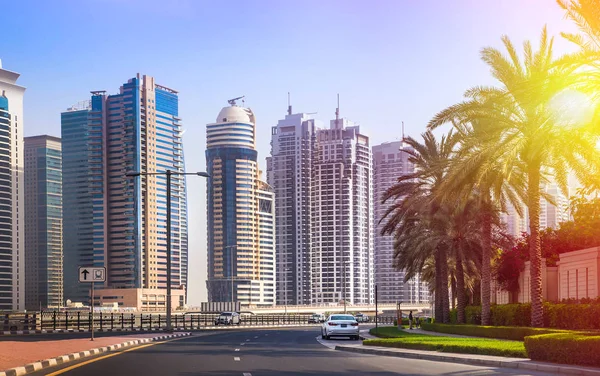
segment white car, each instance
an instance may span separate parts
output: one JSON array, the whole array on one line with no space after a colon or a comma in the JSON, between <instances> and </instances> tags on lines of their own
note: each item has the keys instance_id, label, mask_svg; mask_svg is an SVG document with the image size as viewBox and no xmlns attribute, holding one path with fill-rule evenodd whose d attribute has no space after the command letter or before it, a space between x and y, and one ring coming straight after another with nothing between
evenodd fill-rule
<instances>
[{"instance_id":1,"label":"white car","mask_svg":"<svg viewBox=\"0 0 600 376\"><path fill-rule=\"evenodd\" d=\"M323 324L322 329L322 339L330 339L331 337L338 336L350 337L355 340L360 340L359 331L359 325L354 316L347 314L331 314L328 318Z\"/></svg>"}]
</instances>

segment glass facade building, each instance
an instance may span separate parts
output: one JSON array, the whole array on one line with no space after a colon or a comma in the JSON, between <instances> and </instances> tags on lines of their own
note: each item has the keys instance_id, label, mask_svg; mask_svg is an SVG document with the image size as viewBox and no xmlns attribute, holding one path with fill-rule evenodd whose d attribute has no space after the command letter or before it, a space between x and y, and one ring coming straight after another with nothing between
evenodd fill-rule
<instances>
[{"instance_id":1,"label":"glass facade building","mask_svg":"<svg viewBox=\"0 0 600 376\"><path fill-rule=\"evenodd\" d=\"M23 99L25 88L16 83L20 75L14 72L3 69L0 62L0 310L23 310L25 306L25 268L24 225L22 219L24 211L23 186Z\"/></svg>"},{"instance_id":2,"label":"glass facade building","mask_svg":"<svg viewBox=\"0 0 600 376\"><path fill-rule=\"evenodd\" d=\"M42 308L55 308L63 306L62 227L62 172L61 141L58 137L44 136L24 137L25 159L24 177L25 189L25 211L26 305L26 310L36 310Z\"/></svg>"},{"instance_id":3,"label":"glass facade building","mask_svg":"<svg viewBox=\"0 0 600 376\"><path fill-rule=\"evenodd\" d=\"M206 153L207 171L211 178L208 184L208 274L207 286L209 301L214 302L238 301L244 305L270 306L275 304L275 221L274 217L273 192L270 186L260 180L257 162L258 155L255 146L255 117L251 110L233 105L222 109L217 118L217 123L207 124L207 148Z\"/></svg>"},{"instance_id":4,"label":"glass facade building","mask_svg":"<svg viewBox=\"0 0 600 376\"><path fill-rule=\"evenodd\" d=\"M70 140L64 139L63 155L65 168L64 180L70 182L80 178L88 182L67 187L75 191L72 200L87 200L83 210L65 204L65 225L68 229L67 216L73 225L86 226L83 230L74 235L69 243L65 234L65 296L69 299L67 273L73 274L68 281L77 279L77 265L107 266L107 282L99 287L123 289L130 288L164 289L167 285L166 210L166 179L164 175L143 175L147 173L163 173L167 170L184 173L181 120L178 113L178 94L175 90L156 84L153 77L138 74L122 86L118 94L108 95L104 92L92 92L89 108L64 112L62 120L63 137L72 136L73 145L66 146ZM171 255L173 288L187 288L187 201L184 176L172 175L172 240ZM127 172L142 172L140 177L126 177ZM67 161L73 161L73 170L68 170ZM76 300L85 300L85 297L76 296Z\"/></svg>"}]
</instances>

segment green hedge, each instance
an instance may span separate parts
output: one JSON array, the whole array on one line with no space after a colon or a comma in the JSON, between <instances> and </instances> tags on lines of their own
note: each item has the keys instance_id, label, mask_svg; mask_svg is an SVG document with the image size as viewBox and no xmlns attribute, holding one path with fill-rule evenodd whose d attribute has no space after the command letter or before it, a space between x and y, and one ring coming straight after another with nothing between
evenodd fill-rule
<instances>
[{"instance_id":1,"label":"green hedge","mask_svg":"<svg viewBox=\"0 0 600 376\"><path fill-rule=\"evenodd\" d=\"M577 330L600 330L600 304L596 303L586 304L572 304L554 303L544 302L544 327L556 329ZM493 305L491 308L491 324L495 326L521 326L525 327L530 326L531 306L528 302L523 304L515 304ZM465 308L466 324L481 325L481 306L469 306ZM456 324L456 310L451 310L451 323Z\"/></svg>"},{"instance_id":2,"label":"green hedge","mask_svg":"<svg viewBox=\"0 0 600 376\"><path fill-rule=\"evenodd\" d=\"M432 324L424 323L420 326L425 330L442 333L479 337L491 338L518 341L523 341L526 336L546 334L561 333L565 334L570 332L562 330L535 328L527 327L493 326L467 325L463 324L459 325L437 324Z\"/></svg>"},{"instance_id":3,"label":"green hedge","mask_svg":"<svg viewBox=\"0 0 600 376\"><path fill-rule=\"evenodd\" d=\"M545 361L566 364L572 364L584 366L600 366L600 336L590 336L570 334L549 334L545 335L538 335L526 337L524 343L529 359L540 361Z\"/></svg>"}]
</instances>

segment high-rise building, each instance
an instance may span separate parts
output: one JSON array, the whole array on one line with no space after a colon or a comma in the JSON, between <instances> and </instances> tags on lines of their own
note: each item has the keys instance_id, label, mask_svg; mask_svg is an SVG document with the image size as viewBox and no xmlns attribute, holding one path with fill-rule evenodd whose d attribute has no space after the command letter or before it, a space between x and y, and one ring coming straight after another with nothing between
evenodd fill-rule
<instances>
[{"instance_id":1,"label":"high-rise building","mask_svg":"<svg viewBox=\"0 0 600 376\"><path fill-rule=\"evenodd\" d=\"M45 135L24 138L25 165L24 170L25 196L25 242L26 278L25 282L26 290L26 310L36 310L42 308L56 308L64 305L63 298L62 205L62 171L61 142L60 138Z\"/></svg>"},{"instance_id":2,"label":"high-rise building","mask_svg":"<svg viewBox=\"0 0 600 376\"><path fill-rule=\"evenodd\" d=\"M22 219L24 211L23 150L23 99L25 88L16 83L20 75L14 72L3 69L0 60L0 261L0 310L22 310L25 306L25 261L24 226Z\"/></svg>"},{"instance_id":3,"label":"high-rise building","mask_svg":"<svg viewBox=\"0 0 600 376\"><path fill-rule=\"evenodd\" d=\"M291 114L291 107L288 115L272 128L271 157L267 157L267 182L273 187L275 195L277 274L277 305L311 304L311 234L312 212L311 208L314 192L314 173L313 166L317 152L315 120L306 114Z\"/></svg>"},{"instance_id":4,"label":"high-rise building","mask_svg":"<svg viewBox=\"0 0 600 376\"><path fill-rule=\"evenodd\" d=\"M406 152L413 149L405 145L400 141L373 146L374 214L375 239L374 243L375 275L375 282L378 287L378 301L385 303L394 303L399 302L416 304L429 303L429 287L426 283L422 283L420 275L415 276L405 283L405 272L393 267L394 240L392 235L381 236L381 231L384 225L382 220L386 212L392 205L392 200L382 204L382 198L385 192L396 183L399 177L410 174L414 172L414 165L409 161L410 155Z\"/></svg>"},{"instance_id":5,"label":"high-rise building","mask_svg":"<svg viewBox=\"0 0 600 376\"><path fill-rule=\"evenodd\" d=\"M107 270L107 282L96 287L105 289L106 294L98 293L101 303L111 303L110 289L120 289L121 301L125 289L152 289L142 293L146 297L152 295L156 299L146 299L144 309L164 309L166 302L164 292L167 286L166 271L166 210L172 210L172 245L171 249L172 271L171 287L185 289L187 282L187 211L185 181L184 176L172 175L172 197L171 208L167 209L165 171L184 172L181 120L178 113L178 95L176 91L156 83L153 77L138 74L121 87L119 94L108 95L103 91L93 91L89 104L72 108L61 114L62 125L64 181L64 258L65 298L73 300L86 300L88 286L77 284L77 266L105 266ZM176 293L175 307L184 303L185 295ZM141 172L141 176L135 178L125 176L129 172Z\"/></svg>"},{"instance_id":6,"label":"high-rise building","mask_svg":"<svg viewBox=\"0 0 600 376\"><path fill-rule=\"evenodd\" d=\"M568 196L563 193L556 183L551 183L550 184L546 184L542 187L545 191L554 200L554 204L545 199L541 199L540 227L547 228L557 229L562 222L566 222L570 219L569 202Z\"/></svg>"},{"instance_id":7,"label":"high-rise building","mask_svg":"<svg viewBox=\"0 0 600 376\"><path fill-rule=\"evenodd\" d=\"M317 130L317 156L313 164L315 191L312 206L311 276L312 302L317 304L336 303L343 301L353 304L374 303L373 218L373 193L372 154L368 137L360 132L360 127L345 119L337 119L330 122L330 129Z\"/></svg>"},{"instance_id":8,"label":"high-rise building","mask_svg":"<svg viewBox=\"0 0 600 376\"><path fill-rule=\"evenodd\" d=\"M208 276L207 285L209 302L239 302L244 305L253 305L266 306L275 304L275 218L273 191L269 185L261 180L255 145L256 139L256 122L254 114L250 109L237 106L232 99L229 106L222 109L214 123L207 125L207 148L206 153L207 171L211 178L208 184L208 249Z\"/></svg>"}]
</instances>

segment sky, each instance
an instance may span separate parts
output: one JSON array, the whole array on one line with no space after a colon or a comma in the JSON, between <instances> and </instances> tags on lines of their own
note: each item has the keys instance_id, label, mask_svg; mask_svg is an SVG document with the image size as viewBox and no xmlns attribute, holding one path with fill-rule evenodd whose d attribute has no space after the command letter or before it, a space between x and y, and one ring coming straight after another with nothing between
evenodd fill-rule
<instances>
[{"instance_id":1,"label":"sky","mask_svg":"<svg viewBox=\"0 0 600 376\"><path fill-rule=\"evenodd\" d=\"M294 112L319 112L314 116L326 124L335 117L336 95L340 94L340 115L358 123L374 145L401 139L401 123L405 122L406 134L417 138L435 113L460 100L465 90L472 86L496 84L479 55L483 46L501 47L501 36L507 34L518 48L528 38L536 45L545 23L550 34L556 36L555 51L560 54L574 49L558 35L562 31L576 31L554 0L251 0L244 1L163 0L103 0L69 1L0 0L3 9L0 57L4 68L21 74L18 83L26 87L24 114L24 136L43 134L60 136L60 112L77 102L89 99L91 90L107 90L109 94L117 93L120 86L138 73L152 75L159 84L179 91L179 107L185 130L184 143L186 169L190 172L205 171L206 123L212 123L228 99L245 95L245 105L255 112L257 119L257 147L262 168L270 151L270 129L286 114L289 91ZM206 181L191 176L188 180L190 241L189 305L197 305L206 300Z\"/></svg>"}]
</instances>

